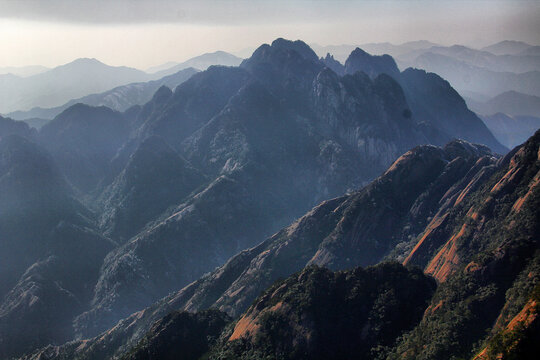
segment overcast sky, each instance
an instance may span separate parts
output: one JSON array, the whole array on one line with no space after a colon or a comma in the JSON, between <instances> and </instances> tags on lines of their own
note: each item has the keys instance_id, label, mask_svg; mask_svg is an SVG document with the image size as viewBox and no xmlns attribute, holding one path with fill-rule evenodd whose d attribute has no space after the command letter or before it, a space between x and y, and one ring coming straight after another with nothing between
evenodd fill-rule
<instances>
[{"instance_id":1,"label":"overcast sky","mask_svg":"<svg viewBox=\"0 0 540 360\"><path fill-rule=\"evenodd\" d=\"M181 61L205 52L220 50L235 52L254 47L279 37L302 40L323 45L336 44L355 44L386 41L396 43L423 39L448 45L457 43L476 46L487 45L504 39L521 40L537 45L540 41L540 1L498 1L478 0L460 1L418 0L414 1L304 0L250 0L177 1L163 0L95 0L91 1L71 0L0 0L0 66L17 66L38 64L56 66L80 57L93 57L112 65L126 65L143 69L169 61Z\"/></svg>"}]
</instances>

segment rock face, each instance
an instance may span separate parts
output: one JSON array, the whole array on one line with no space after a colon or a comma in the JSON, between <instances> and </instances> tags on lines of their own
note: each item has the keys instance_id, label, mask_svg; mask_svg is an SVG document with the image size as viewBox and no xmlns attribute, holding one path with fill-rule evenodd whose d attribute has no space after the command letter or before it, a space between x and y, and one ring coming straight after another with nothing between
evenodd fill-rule
<instances>
[{"instance_id":1,"label":"rock face","mask_svg":"<svg viewBox=\"0 0 540 360\"><path fill-rule=\"evenodd\" d=\"M490 329L489 337L496 344L498 335L525 306L540 278L539 237L538 188L540 176L540 162L539 158L540 132L537 132L533 137L498 162L496 169L492 177L481 172L470 180L468 185L457 196L452 207L435 215L405 262L418 264L424 267L426 273L431 274L441 283L422 321L415 330L402 339L390 358L432 359L453 356L471 356L475 342L484 339L486 329ZM442 339L436 336L441 333L449 334Z\"/></svg>"},{"instance_id":2,"label":"rock face","mask_svg":"<svg viewBox=\"0 0 540 360\"><path fill-rule=\"evenodd\" d=\"M495 158L485 147L457 141L443 149L432 146L417 148L384 172L400 155L420 144L442 145L455 136L490 144L488 129L475 127L477 118L466 115L466 106L443 80L424 73L418 77L395 73L387 57L371 57L361 53L351 56L350 73L340 76L327 67L304 42L279 39L261 47L238 67L213 67L196 74L173 91L162 86L148 103L121 113L106 108L75 105L62 113L39 131L35 140L49 150L77 197L93 211L85 209L88 229L111 238L116 245L105 257L96 256L95 265L100 275L86 286L90 293L71 318L75 338L90 338L114 326L120 318L129 317L111 331L80 349L91 353L96 340L104 354L119 353L139 338L157 318L174 309L202 309L213 305L233 315L240 315L259 294L279 277L286 277L312 263L339 269L376 264L387 255L403 260L430 217L442 207L452 186L467 186L456 179L480 169L494 167ZM286 229L279 231L317 204L336 195ZM173 292L169 305L151 304ZM129 318L132 313L153 305L155 310L139 313L140 318ZM352 193L382 173L381 177L363 190ZM358 70L369 65L374 70L368 75ZM17 282L13 277L6 291ZM437 109L444 109L444 116L439 116ZM357 55L364 60L352 63Z\"/></svg>"}]
</instances>

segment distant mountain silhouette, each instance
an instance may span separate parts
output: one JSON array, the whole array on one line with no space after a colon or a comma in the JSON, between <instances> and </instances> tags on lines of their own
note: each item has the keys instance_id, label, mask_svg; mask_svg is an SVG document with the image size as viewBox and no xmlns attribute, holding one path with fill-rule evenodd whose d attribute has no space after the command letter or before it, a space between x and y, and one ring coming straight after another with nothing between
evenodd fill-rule
<instances>
[{"instance_id":1,"label":"distant mountain silhouette","mask_svg":"<svg viewBox=\"0 0 540 360\"><path fill-rule=\"evenodd\" d=\"M28 111L16 111L8 114L11 118L19 120L26 120L35 118L47 120L52 119L69 107L78 103L81 103L93 106L106 106L114 110L120 111L124 111L135 105L142 105L150 100L159 87L166 86L174 89L178 85L185 81L198 71L192 68L186 68L175 73L153 81L133 83L116 87L103 93L87 95L81 98L71 100L64 105L52 108L34 108Z\"/></svg>"},{"instance_id":2,"label":"distant mountain silhouette","mask_svg":"<svg viewBox=\"0 0 540 360\"><path fill-rule=\"evenodd\" d=\"M208 53L197 56L181 63L169 63L156 67L147 69L147 72L160 77L172 74L181 70L189 68L194 68L200 70L204 70L213 65L233 66L237 66L241 63L242 59L229 53L222 51L215 51L217 52Z\"/></svg>"},{"instance_id":3,"label":"distant mountain silhouette","mask_svg":"<svg viewBox=\"0 0 540 360\"><path fill-rule=\"evenodd\" d=\"M463 92L479 93L489 97L492 97L504 92L511 90L540 97L540 71L530 71L521 73L507 72L499 72L469 64L465 61L441 54L426 52L417 57L414 61L407 63L412 66L436 73L449 81L458 91Z\"/></svg>"},{"instance_id":4,"label":"distant mountain silhouette","mask_svg":"<svg viewBox=\"0 0 540 360\"><path fill-rule=\"evenodd\" d=\"M526 140L540 128L540 117L517 115L512 116L500 112L490 115L485 115L480 117L500 142L509 147L516 146L522 143Z\"/></svg>"},{"instance_id":5,"label":"distant mountain silhouette","mask_svg":"<svg viewBox=\"0 0 540 360\"><path fill-rule=\"evenodd\" d=\"M540 117L540 97L521 93L514 91L507 91L496 96L485 102L475 101L471 99L467 100L467 102L470 108L477 113L483 115L492 115L496 113L504 113L510 115L523 115Z\"/></svg>"},{"instance_id":6,"label":"distant mountain silhouette","mask_svg":"<svg viewBox=\"0 0 540 360\"><path fill-rule=\"evenodd\" d=\"M76 59L72 62L41 73L23 78L12 76L0 76L0 112L7 113L19 110L23 111L36 107L50 107L59 106L72 99L81 97L86 95L105 91L117 86L135 82L152 80L154 77L136 69L125 67L113 67L102 63L95 59L85 59Z\"/></svg>"},{"instance_id":7,"label":"distant mountain silhouette","mask_svg":"<svg viewBox=\"0 0 540 360\"><path fill-rule=\"evenodd\" d=\"M38 65L32 66L22 66L18 67L16 66L0 67L0 75L6 74L10 74L21 77L25 77L35 75L46 71L51 69L46 67Z\"/></svg>"},{"instance_id":8,"label":"distant mountain silhouette","mask_svg":"<svg viewBox=\"0 0 540 360\"><path fill-rule=\"evenodd\" d=\"M506 40L490 45L486 47L482 48L482 50L490 52L497 55L503 55L508 54L515 55L521 53L531 47L531 45L521 41Z\"/></svg>"}]
</instances>

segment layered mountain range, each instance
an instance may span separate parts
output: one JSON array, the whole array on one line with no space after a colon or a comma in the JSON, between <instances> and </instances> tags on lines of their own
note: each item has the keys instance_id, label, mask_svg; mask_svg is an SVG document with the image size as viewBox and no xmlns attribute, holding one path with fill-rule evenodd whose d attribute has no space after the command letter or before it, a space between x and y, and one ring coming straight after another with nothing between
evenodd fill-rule
<instances>
[{"instance_id":1,"label":"layered mountain range","mask_svg":"<svg viewBox=\"0 0 540 360\"><path fill-rule=\"evenodd\" d=\"M400 72L391 56L372 56L356 48L343 65L329 58L321 59L303 42L280 39L260 47L238 67L213 67L195 74L173 90L161 86L148 103L121 111L79 104L69 107L38 131L9 119L0 119L3 194L0 208L17 209L20 205L23 216L4 220L10 231L2 244L6 261L11 262L2 278L0 332L2 357L19 356L45 345L87 338L61 347L46 347L39 356L86 356L98 358L121 354L143 337L155 321L173 310L202 310L214 305L234 317L240 316L263 290L279 278L287 277L309 265L323 265L335 270L374 265L387 257L423 266L443 243L446 233L431 241L419 241L418 236L432 225L433 216L448 209L459 193L477 191L491 174L507 165L497 162L498 155L507 151L444 79L421 70L408 69ZM425 290L414 305L418 316L407 320L389 335L382 335L388 346L420 319L418 308L432 297L433 283L417 273L398 267L380 271L406 277ZM200 324L201 332L215 338L219 321L230 322L227 316L207 314L195 318L180 316L178 321ZM358 287L368 275L359 270L349 275L317 274L333 288L342 276L355 278L345 284ZM378 335L361 345L366 352L379 340ZM374 300L359 296L357 302L375 306ZM374 292L395 291L391 284ZM217 341L197 348L202 350L222 343ZM417 241L424 246L410 254ZM410 148L428 143L403 156ZM73 281L83 271L86 277Z\"/></svg>"},{"instance_id":2,"label":"layered mountain range","mask_svg":"<svg viewBox=\"0 0 540 360\"><path fill-rule=\"evenodd\" d=\"M516 41L504 41L479 49L461 45L443 46L423 41L397 45L386 43L365 44L361 48L375 54L389 54L395 57L400 68L414 67L436 73L446 79L465 99L469 108L480 115L497 139L506 146L511 148L520 144L534 133L540 121L540 102L538 89L540 64L539 47ZM350 52L355 46L343 45L341 46L315 47L321 56L327 54L326 50L335 55L337 59L344 59L344 51Z\"/></svg>"},{"instance_id":3,"label":"layered mountain range","mask_svg":"<svg viewBox=\"0 0 540 360\"><path fill-rule=\"evenodd\" d=\"M78 102L96 106L105 105L123 111L132 105L142 104L150 100L152 94L162 85L173 88L193 74L193 69L203 70L212 65L236 66L243 60L223 51L197 56L182 63L170 63L145 71L123 66L110 66L95 59L81 58L60 66L50 69L39 66L0 68L0 113L18 119L51 119L65 109Z\"/></svg>"},{"instance_id":4,"label":"layered mountain range","mask_svg":"<svg viewBox=\"0 0 540 360\"><path fill-rule=\"evenodd\" d=\"M76 104L81 103L93 106L105 106L118 111L125 111L133 106L146 104L152 98L154 93L163 85L172 89L188 79L198 71L193 68L187 68L153 81L133 83L119 86L101 93L87 95L81 98L71 100L60 106L49 108L36 107L27 111L17 111L6 114L11 118L18 120L41 119L43 123L38 126L33 126L38 128L61 113L68 108Z\"/></svg>"},{"instance_id":5,"label":"layered mountain range","mask_svg":"<svg viewBox=\"0 0 540 360\"><path fill-rule=\"evenodd\" d=\"M538 297L540 273L538 194L540 135L538 131L533 138L504 157L496 157L486 148L455 140L444 147L420 146L403 155L380 177L360 191L321 203L295 222L260 244L233 257L223 266L192 284L119 322L115 327L91 339L43 349L28 358L53 359L71 358L92 359L119 357L127 359L182 358L237 359L283 358L290 359L362 356L375 359L508 358L532 359L538 350ZM335 270L382 262L378 265L335 273L317 267L322 265ZM202 310L212 307L225 312L209 312ZM185 331L187 325L195 323L192 332Z\"/></svg>"}]
</instances>

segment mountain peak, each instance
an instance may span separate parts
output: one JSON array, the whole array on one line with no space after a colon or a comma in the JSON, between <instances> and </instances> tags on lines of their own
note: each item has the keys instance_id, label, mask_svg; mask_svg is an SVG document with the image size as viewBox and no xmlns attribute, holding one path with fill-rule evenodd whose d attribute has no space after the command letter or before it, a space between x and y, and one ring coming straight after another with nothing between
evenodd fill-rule
<instances>
[{"instance_id":1,"label":"mountain peak","mask_svg":"<svg viewBox=\"0 0 540 360\"><path fill-rule=\"evenodd\" d=\"M382 73L385 73L395 78L399 77L399 70L395 61L390 55L374 56L357 47L356 49L351 52L345 63L345 74L352 74L358 71L364 72L373 78Z\"/></svg>"},{"instance_id":2,"label":"mountain peak","mask_svg":"<svg viewBox=\"0 0 540 360\"><path fill-rule=\"evenodd\" d=\"M318 61L318 57L314 51L304 42L300 40L293 41L281 38L278 38L272 42L271 47L292 50L296 51L299 54L304 58L316 62Z\"/></svg>"},{"instance_id":3,"label":"mountain peak","mask_svg":"<svg viewBox=\"0 0 540 360\"><path fill-rule=\"evenodd\" d=\"M173 94L172 90L168 87L164 85L162 85L155 93L152 99L152 101L156 102L160 102L167 99Z\"/></svg>"},{"instance_id":4,"label":"mountain peak","mask_svg":"<svg viewBox=\"0 0 540 360\"><path fill-rule=\"evenodd\" d=\"M57 68L70 67L78 67L99 66L108 66L108 65L94 58L78 58L76 59L63 65L57 67Z\"/></svg>"}]
</instances>

